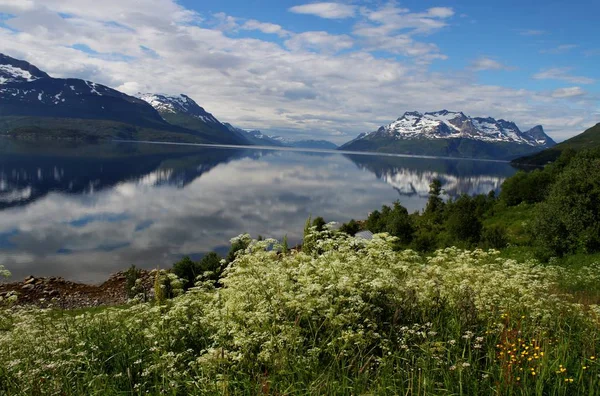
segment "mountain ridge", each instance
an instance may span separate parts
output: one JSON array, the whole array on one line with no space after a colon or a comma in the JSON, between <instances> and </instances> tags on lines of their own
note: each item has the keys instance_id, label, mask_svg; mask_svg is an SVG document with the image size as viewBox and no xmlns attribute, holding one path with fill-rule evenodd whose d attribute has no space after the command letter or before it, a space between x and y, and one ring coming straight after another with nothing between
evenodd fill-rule
<instances>
[{"instance_id":1,"label":"mountain ridge","mask_svg":"<svg viewBox=\"0 0 600 396\"><path fill-rule=\"evenodd\" d=\"M534 154L518 158L511 162L515 165L538 166L542 166L554 161L559 158L562 153L567 150L578 151L585 149L591 149L600 147L600 123L599 123L587 129L583 132L554 146Z\"/></svg>"},{"instance_id":2,"label":"mountain ridge","mask_svg":"<svg viewBox=\"0 0 600 396\"><path fill-rule=\"evenodd\" d=\"M361 134L356 138L341 146L341 150L396 152L408 154L438 155L462 157L469 156L504 159L517 157L521 154L536 151L555 145L554 141L543 131L543 127L539 125L523 133L514 122L501 119L497 120L491 117L470 117L461 112L456 112L445 110L421 113L416 111L406 112L395 121L374 131Z\"/></svg>"}]
</instances>

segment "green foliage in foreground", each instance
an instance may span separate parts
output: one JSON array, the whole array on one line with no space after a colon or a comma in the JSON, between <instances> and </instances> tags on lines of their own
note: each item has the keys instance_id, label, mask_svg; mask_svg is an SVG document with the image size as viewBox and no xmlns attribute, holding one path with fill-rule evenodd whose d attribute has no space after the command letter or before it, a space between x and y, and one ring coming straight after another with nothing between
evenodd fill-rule
<instances>
[{"instance_id":1,"label":"green foliage in foreground","mask_svg":"<svg viewBox=\"0 0 600 396\"><path fill-rule=\"evenodd\" d=\"M600 149L578 152L566 151L553 164L531 172L519 172L504 182L499 198L493 194L472 196L464 195L445 201L441 198L442 191L440 182L435 179L431 185L429 199L424 211L411 214L397 201L392 207L386 206L372 212L364 222L351 221L341 227L341 231L353 235L358 229L367 229L373 232L386 232L398 238L397 248L402 249L408 248L423 252L430 252L436 249L454 246L471 249L476 247L503 249L516 246L526 248L537 258L545 262L556 258L564 259L575 254L592 254L600 252Z\"/></svg>"},{"instance_id":2,"label":"green foliage in foreground","mask_svg":"<svg viewBox=\"0 0 600 396\"><path fill-rule=\"evenodd\" d=\"M225 269L221 288L215 290L213 282L204 282L162 305L142 304L123 309L58 317L51 311L29 309L2 312L9 324L0 331L0 394L112 395L117 394L204 394L347 395L355 394L399 395L549 395L600 394L600 365L596 360L600 347L600 306L579 304L561 288L561 279L570 279L578 287L600 283L600 267L596 265L577 272L550 265L543 266L534 261L520 262L499 258L497 251L443 249L426 258L410 250L396 251L396 240L380 233L370 242L327 232L310 235L315 251L282 253L274 240L254 241Z\"/></svg>"}]
</instances>

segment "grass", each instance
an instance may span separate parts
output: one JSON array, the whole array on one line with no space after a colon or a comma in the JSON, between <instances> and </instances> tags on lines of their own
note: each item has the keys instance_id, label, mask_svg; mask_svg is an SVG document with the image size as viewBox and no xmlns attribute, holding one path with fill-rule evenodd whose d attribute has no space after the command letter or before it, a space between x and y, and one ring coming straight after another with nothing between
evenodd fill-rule
<instances>
[{"instance_id":1,"label":"grass","mask_svg":"<svg viewBox=\"0 0 600 396\"><path fill-rule=\"evenodd\" d=\"M411 251L395 251L393 239L382 234L369 242L327 232L310 234L311 251L282 254L267 248L277 241L254 241L225 271L222 288L215 289L211 282L198 284L196 288L163 304L141 304L125 307L94 309L61 314L54 311L31 309L2 311L10 317L11 325L0 333L0 394L115 395L119 394L220 395L270 394L277 395L353 395L358 394L397 395L551 395L600 394L600 365L596 356L600 353L600 308L591 300L582 304L577 292L597 292L600 284L600 267L583 265L573 270L558 265L506 259L497 251L446 249L424 256Z\"/></svg>"}]
</instances>

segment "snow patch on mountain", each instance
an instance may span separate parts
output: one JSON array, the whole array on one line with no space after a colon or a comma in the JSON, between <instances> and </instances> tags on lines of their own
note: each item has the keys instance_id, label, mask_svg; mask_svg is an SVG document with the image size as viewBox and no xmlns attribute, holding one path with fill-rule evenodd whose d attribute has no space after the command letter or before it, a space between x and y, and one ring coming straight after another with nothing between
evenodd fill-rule
<instances>
[{"instance_id":1,"label":"snow patch on mountain","mask_svg":"<svg viewBox=\"0 0 600 396\"><path fill-rule=\"evenodd\" d=\"M136 96L150 104L160 113L186 114L199 119L206 123L213 124L222 124L216 118L201 107L192 99L185 94L173 95L146 93L138 93Z\"/></svg>"},{"instance_id":2,"label":"snow patch on mountain","mask_svg":"<svg viewBox=\"0 0 600 396\"><path fill-rule=\"evenodd\" d=\"M38 79L35 77L28 71L12 65L10 64L0 64L0 85L2 85L11 82L30 82Z\"/></svg>"},{"instance_id":3,"label":"snow patch on mountain","mask_svg":"<svg viewBox=\"0 0 600 396\"><path fill-rule=\"evenodd\" d=\"M372 132L360 134L355 140L378 137L386 137L396 139L418 139L422 138L431 139L465 138L489 142L503 142L523 144L534 146L545 146L555 143L543 131L542 126L534 127L535 131L530 133L530 131L522 132L515 123L501 119L472 117L468 116L461 112L454 112L445 110L434 112L407 112L395 121Z\"/></svg>"}]
</instances>

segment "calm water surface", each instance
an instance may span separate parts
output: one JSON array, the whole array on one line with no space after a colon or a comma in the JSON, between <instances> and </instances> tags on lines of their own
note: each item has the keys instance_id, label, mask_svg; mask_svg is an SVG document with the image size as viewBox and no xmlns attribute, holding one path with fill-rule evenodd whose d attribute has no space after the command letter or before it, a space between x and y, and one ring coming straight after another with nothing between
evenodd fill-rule
<instances>
[{"instance_id":1,"label":"calm water surface","mask_svg":"<svg viewBox=\"0 0 600 396\"><path fill-rule=\"evenodd\" d=\"M304 222L309 215L322 216L328 221L345 222L352 218L365 218L371 210L398 200L412 212L423 208L427 199L428 185L435 178L440 178L449 196L483 193L499 189L503 180L516 172L508 163L477 161L268 150L124 143L93 145L18 142L0 139L0 263L12 271L14 280L29 276L60 276L77 281L100 282L110 274L134 264L144 268L167 267L185 254L198 258L213 249L223 254L228 250L229 239L243 232L281 239L286 233L291 243L300 242Z\"/></svg>"}]
</instances>

